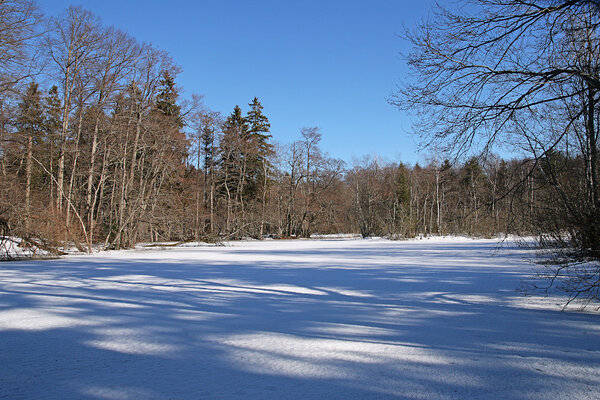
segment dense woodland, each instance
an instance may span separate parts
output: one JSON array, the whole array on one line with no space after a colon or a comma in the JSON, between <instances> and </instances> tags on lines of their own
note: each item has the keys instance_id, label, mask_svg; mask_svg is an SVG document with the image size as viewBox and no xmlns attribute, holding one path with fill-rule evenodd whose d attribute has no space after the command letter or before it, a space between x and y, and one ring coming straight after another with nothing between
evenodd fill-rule
<instances>
[{"instance_id":1,"label":"dense woodland","mask_svg":"<svg viewBox=\"0 0 600 400\"><path fill-rule=\"evenodd\" d=\"M280 238L307 237L316 233L358 233L365 236L413 237L420 235L460 234L482 236L512 233L531 234L566 231L579 236L556 193L572 198L590 198L590 174L596 173L577 146L556 146L520 159L504 160L486 151L486 157L449 158L433 151L425 164L409 165L368 156L349 165L324 153L319 145L323 132L317 127L302 128L295 142L277 145L271 134L267 111L258 98L232 99L232 114L221 115L208 109L197 95L183 100L177 81L179 69L167 52L141 42L114 27L106 27L89 11L72 6L56 17L43 17L31 0L5 0L0 2L0 224L4 235L13 235L49 248L72 242L84 251L98 245L108 249L132 247L136 242L210 240L275 237Z\"/></svg>"}]
</instances>

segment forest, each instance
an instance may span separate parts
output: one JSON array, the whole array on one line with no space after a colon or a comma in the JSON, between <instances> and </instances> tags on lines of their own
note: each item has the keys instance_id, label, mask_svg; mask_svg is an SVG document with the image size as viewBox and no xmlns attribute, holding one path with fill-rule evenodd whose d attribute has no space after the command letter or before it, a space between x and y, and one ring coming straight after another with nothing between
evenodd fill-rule
<instances>
[{"instance_id":1,"label":"forest","mask_svg":"<svg viewBox=\"0 0 600 400\"><path fill-rule=\"evenodd\" d=\"M139 242L172 241L215 241L245 238L299 238L317 234L348 233L395 238L450 234L488 237L507 234L534 235L548 239L566 238L577 247L598 251L598 213L597 160L597 143L589 141L597 137L595 102L588 103L587 89L594 99L599 88L593 86L577 91L585 110L572 118L566 139L563 134L554 145L515 159L502 159L487 148L479 153L429 151L426 163L412 165L368 155L350 165L329 156L319 147L323 132L308 121L293 143L277 144L271 134L268 113L258 98L232 99L232 113L224 116L207 108L200 95L182 98L177 79L180 68L167 52L139 41L115 27L105 26L91 11L71 6L58 16L45 17L32 0L7 0L0 2L0 228L2 236L20 237L30 244L54 250L69 242L86 252L97 246L106 249L130 248ZM390 102L402 108L407 104L442 103L423 92L423 88L408 87ZM419 46L419 34L411 37L417 49L411 64L425 74L436 66L427 46ZM426 127L432 135L443 128L448 134L451 115L445 114ZM514 112L500 128L521 129ZM489 124L493 108L480 120L473 118L473 124ZM542 120L537 128L548 128L550 122ZM530 140L531 149L543 143ZM565 102L565 94L554 95ZM461 150L461 140L453 139Z\"/></svg>"},{"instance_id":2,"label":"forest","mask_svg":"<svg viewBox=\"0 0 600 400\"><path fill-rule=\"evenodd\" d=\"M399 14L424 8L427 1L119 1L82 0L107 16L116 13L131 26L109 27L92 11L74 5L53 16L41 12L67 0L0 0L0 399L209 399L309 399L414 400L423 399L600 400L600 0L439 0L422 22ZM414 121L411 133L422 149L417 162L366 154L353 160L337 159L327 145L338 129L349 146L358 130L365 149L376 141L377 104L358 86L328 86L330 75L316 63L329 64L343 84L354 78L379 93L363 64L340 73L350 60L337 50L347 43L349 58L362 57L379 73L390 66L374 55L389 50L379 27L403 19L408 24L397 39L404 46L399 83L379 98L381 105ZM141 22L182 56L192 53L219 70L202 76L206 98L182 86L189 76L170 53L123 31ZM298 86L325 121L301 121L316 114L295 104ZM253 29L266 21L265 37L283 36L282 42L265 44ZM346 102L332 105L327 93L358 105L350 111ZM292 117L281 118L282 104L271 99L277 92ZM287 132L278 125L284 120L298 132ZM248 44L256 60L239 51ZM326 42L319 51L311 52L314 43ZM294 37L305 29L309 40ZM215 48L228 58L215 58ZM288 87L281 82L299 77Z\"/></svg>"}]
</instances>

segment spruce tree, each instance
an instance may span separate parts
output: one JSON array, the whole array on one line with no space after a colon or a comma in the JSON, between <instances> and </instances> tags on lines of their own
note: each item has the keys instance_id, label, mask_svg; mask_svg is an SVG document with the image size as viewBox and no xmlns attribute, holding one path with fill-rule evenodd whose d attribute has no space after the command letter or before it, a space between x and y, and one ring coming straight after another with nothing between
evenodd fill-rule
<instances>
[{"instance_id":1,"label":"spruce tree","mask_svg":"<svg viewBox=\"0 0 600 400\"><path fill-rule=\"evenodd\" d=\"M46 121L45 123L49 142L50 141L56 141L60 131L61 127L61 101L58 92L58 88L54 84L49 91L47 96L45 98L45 103L44 105L46 117Z\"/></svg>"},{"instance_id":2,"label":"spruce tree","mask_svg":"<svg viewBox=\"0 0 600 400\"><path fill-rule=\"evenodd\" d=\"M16 122L19 138L24 145L25 161L25 219L24 223L25 229L29 229L30 222L31 197L33 172L34 146L40 144L43 130L44 122L43 108L41 98L41 94L36 83L32 82L28 86L18 107L18 113Z\"/></svg>"},{"instance_id":3,"label":"spruce tree","mask_svg":"<svg viewBox=\"0 0 600 400\"><path fill-rule=\"evenodd\" d=\"M162 78L160 82L161 89L156 98L156 108L165 115L174 119L180 128L183 127L183 123L181 115L181 107L176 103L178 95L175 85L175 82L173 77L169 71L164 71L162 74Z\"/></svg>"},{"instance_id":4,"label":"spruce tree","mask_svg":"<svg viewBox=\"0 0 600 400\"><path fill-rule=\"evenodd\" d=\"M251 160L251 168L250 172L252 176L250 180L256 185L263 186L266 179L266 172L271 166L269 162L269 158L273 153L273 145L268 141L272 136L270 133L270 124L267 117L262 113L263 107L256 96L250 104L250 108L245 119L248 125L248 133L254 145L255 151Z\"/></svg>"},{"instance_id":5,"label":"spruce tree","mask_svg":"<svg viewBox=\"0 0 600 400\"><path fill-rule=\"evenodd\" d=\"M42 104L41 95L38 84L33 82L28 85L20 103L18 107L17 128L21 135L33 138L36 143L40 142L44 124L44 112Z\"/></svg>"},{"instance_id":6,"label":"spruce tree","mask_svg":"<svg viewBox=\"0 0 600 400\"><path fill-rule=\"evenodd\" d=\"M247 136L249 131L247 121L242 115L242 111L240 107L236 105L231 115L227 119L225 123L225 131L242 136Z\"/></svg>"},{"instance_id":7,"label":"spruce tree","mask_svg":"<svg viewBox=\"0 0 600 400\"><path fill-rule=\"evenodd\" d=\"M270 124L267 117L262 113L263 107L256 96L253 100L250 104L249 102L250 109L247 114L246 119L248 126L248 133L254 137L262 151L272 151L272 145L267 141L272 137L270 134Z\"/></svg>"},{"instance_id":8,"label":"spruce tree","mask_svg":"<svg viewBox=\"0 0 600 400\"><path fill-rule=\"evenodd\" d=\"M55 186L55 182L53 178L55 175L55 170L57 165L61 146L60 135L62 124L62 106L57 85L52 86L44 100L45 122L44 120L45 134L44 143L46 150L42 156L43 162L52 176L48 177L50 188L50 194L51 204L55 205L55 200L60 194Z\"/></svg>"},{"instance_id":9,"label":"spruce tree","mask_svg":"<svg viewBox=\"0 0 600 400\"><path fill-rule=\"evenodd\" d=\"M236 105L233 111L227 118L223 126L223 137L220 142L219 153L219 164L223 173L220 187L224 190L229 202L234 198L238 197L237 191L239 186L241 165L244 158L245 148L243 141L247 139L247 133L248 129L240 107Z\"/></svg>"},{"instance_id":10,"label":"spruce tree","mask_svg":"<svg viewBox=\"0 0 600 400\"><path fill-rule=\"evenodd\" d=\"M232 113L226 119L223 129L223 139L221 142L221 160L222 168L227 169L230 177L236 176L239 178L240 165L248 160L248 156L250 151L249 144L248 126L246 120L242 115L242 109L236 104Z\"/></svg>"},{"instance_id":11,"label":"spruce tree","mask_svg":"<svg viewBox=\"0 0 600 400\"><path fill-rule=\"evenodd\" d=\"M268 159L274 154L273 145L268 141L272 137L270 134L270 124L267 117L262 113L263 107L256 96L250 104L249 102L250 109L246 117L249 127L249 134L255 145L255 152L252 159L249 164L249 179L252 183L252 191L255 197L260 198L261 208L261 215L259 233L259 237L264 234L266 219L266 214L267 192L269 177L272 166Z\"/></svg>"}]
</instances>

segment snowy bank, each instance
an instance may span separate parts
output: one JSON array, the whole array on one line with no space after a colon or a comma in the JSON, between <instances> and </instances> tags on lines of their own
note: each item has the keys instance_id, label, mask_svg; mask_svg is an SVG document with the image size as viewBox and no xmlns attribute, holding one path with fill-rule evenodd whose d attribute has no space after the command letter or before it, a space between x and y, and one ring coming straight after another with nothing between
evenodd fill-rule
<instances>
[{"instance_id":1,"label":"snowy bank","mask_svg":"<svg viewBox=\"0 0 600 400\"><path fill-rule=\"evenodd\" d=\"M28 243L21 238L13 237L0 237L0 261L9 260L17 260L33 258L45 258L51 256L50 252L42 249L32 243Z\"/></svg>"}]
</instances>

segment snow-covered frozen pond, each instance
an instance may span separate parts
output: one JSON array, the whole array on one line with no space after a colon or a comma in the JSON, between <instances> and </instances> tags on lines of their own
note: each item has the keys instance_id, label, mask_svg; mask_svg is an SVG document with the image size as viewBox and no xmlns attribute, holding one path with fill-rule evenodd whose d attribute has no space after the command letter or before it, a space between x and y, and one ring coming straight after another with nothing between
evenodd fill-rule
<instances>
[{"instance_id":1,"label":"snow-covered frozen pond","mask_svg":"<svg viewBox=\"0 0 600 400\"><path fill-rule=\"evenodd\" d=\"M72 256L59 260L0 263L0 399L453 399L600 399L600 314L561 311L555 299L524 298L515 290L532 269L523 259L525 252L509 245L498 251L493 240L438 239L400 242L378 240L271 241L230 243L226 246L109 252L91 256Z\"/></svg>"}]
</instances>

